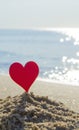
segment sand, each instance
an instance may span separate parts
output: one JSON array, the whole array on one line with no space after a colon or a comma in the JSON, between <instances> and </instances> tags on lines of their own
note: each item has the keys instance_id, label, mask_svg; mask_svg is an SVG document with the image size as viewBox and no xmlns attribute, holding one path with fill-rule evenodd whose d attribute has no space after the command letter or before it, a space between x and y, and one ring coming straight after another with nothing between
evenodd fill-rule
<instances>
[{"instance_id":1,"label":"sand","mask_svg":"<svg viewBox=\"0 0 79 130\"><path fill-rule=\"evenodd\" d=\"M67 108L62 103L54 101L49 100L48 97L39 96L35 96L32 92L31 94L24 93L21 95L19 95L12 98L10 96L5 99L0 100L0 130L78 130L79 128L79 114L75 113L76 112L71 111Z\"/></svg>"},{"instance_id":2,"label":"sand","mask_svg":"<svg viewBox=\"0 0 79 130\"><path fill-rule=\"evenodd\" d=\"M29 92L33 92L35 95L44 96L48 96L48 98L54 100L59 101L65 104L69 109L79 113L79 86L72 85L74 86L64 84L52 83L51 83L40 81L38 81L38 80L34 82L29 91ZM22 93L25 92L24 90L13 81L11 79L9 76L4 76L4 75L2 76L1 74L0 79L0 98L6 98L8 96L12 96L12 97Z\"/></svg>"},{"instance_id":3,"label":"sand","mask_svg":"<svg viewBox=\"0 0 79 130\"><path fill-rule=\"evenodd\" d=\"M53 83L49 83L37 80L32 86L30 89L29 93L27 94L24 90L11 80L9 76L0 76L0 130L79 130L79 93L78 95L79 86L74 86L61 84ZM38 95L40 96L35 96Z\"/></svg>"}]
</instances>

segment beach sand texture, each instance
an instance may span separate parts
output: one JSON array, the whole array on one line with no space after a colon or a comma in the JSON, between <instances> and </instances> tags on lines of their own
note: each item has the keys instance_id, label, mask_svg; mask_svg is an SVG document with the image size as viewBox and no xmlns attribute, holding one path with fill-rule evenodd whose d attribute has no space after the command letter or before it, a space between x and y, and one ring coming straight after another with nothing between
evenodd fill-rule
<instances>
[{"instance_id":1,"label":"beach sand texture","mask_svg":"<svg viewBox=\"0 0 79 130\"><path fill-rule=\"evenodd\" d=\"M78 86L74 86L58 84L54 83L49 83L37 80L32 86L29 93L27 93L19 86L11 80L9 76L0 76L0 130L43 130L79 130L79 102L78 104L79 99L78 90L79 90ZM38 95L40 96L35 96Z\"/></svg>"},{"instance_id":2,"label":"beach sand texture","mask_svg":"<svg viewBox=\"0 0 79 130\"><path fill-rule=\"evenodd\" d=\"M67 108L61 103L59 102L58 104L56 101L52 101L50 100L46 97L40 96L36 96L32 93L30 94L24 93L18 96L12 97L7 97L6 99L2 100L0 100L0 130L78 130L79 128L79 114L75 113L76 112L71 111Z\"/></svg>"},{"instance_id":3,"label":"beach sand texture","mask_svg":"<svg viewBox=\"0 0 79 130\"><path fill-rule=\"evenodd\" d=\"M74 84L74 86L62 84L54 83L47 83L49 82L40 81L36 80L38 81L35 81L31 87L29 92L33 92L35 95L44 96L48 96L48 98L54 100L59 101L65 104L68 108L77 112L79 112L79 86L75 86ZM22 94L22 93L26 91L18 85L8 76L1 75L0 78L0 98L6 98L8 96L13 96L11 97Z\"/></svg>"}]
</instances>

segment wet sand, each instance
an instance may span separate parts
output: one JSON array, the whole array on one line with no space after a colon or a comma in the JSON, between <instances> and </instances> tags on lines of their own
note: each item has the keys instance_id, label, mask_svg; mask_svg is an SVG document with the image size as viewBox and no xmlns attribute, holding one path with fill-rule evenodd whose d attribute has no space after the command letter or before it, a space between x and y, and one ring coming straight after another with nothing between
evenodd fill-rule
<instances>
[{"instance_id":1,"label":"wet sand","mask_svg":"<svg viewBox=\"0 0 79 130\"><path fill-rule=\"evenodd\" d=\"M26 93L24 90L11 80L9 76L0 76L0 130L79 130L79 96L78 91L79 93L79 87L77 86L73 86L61 84L53 83L49 83L37 80L32 86L30 89L29 93Z\"/></svg>"},{"instance_id":2,"label":"wet sand","mask_svg":"<svg viewBox=\"0 0 79 130\"><path fill-rule=\"evenodd\" d=\"M74 86L69 85L54 83L50 83L42 81L38 81L38 80L34 82L29 91L29 92L33 92L35 95L44 96L48 96L48 98L54 100L59 101L63 103L70 109L75 111L79 113L79 86L72 85ZM13 81L11 79L9 76L4 76L4 75L2 76L1 74L0 79L0 100L2 97L2 99L7 97L8 96L12 96L12 97L22 93L25 92L24 90Z\"/></svg>"},{"instance_id":3,"label":"wet sand","mask_svg":"<svg viewBox=\"0 0 79 130\"><path fill-rule=\"evenodd\" d=\"M53 101L48 99L48 97L39 96L35 96L33 93L29 94L27 94L26 92L22 94L14 97L10 97L10 96L4 99L0 100L0 130L79 130L79 114L75 113L76 112L71 111L63 104L59 102Z\"/></svg>"}]
</instances>

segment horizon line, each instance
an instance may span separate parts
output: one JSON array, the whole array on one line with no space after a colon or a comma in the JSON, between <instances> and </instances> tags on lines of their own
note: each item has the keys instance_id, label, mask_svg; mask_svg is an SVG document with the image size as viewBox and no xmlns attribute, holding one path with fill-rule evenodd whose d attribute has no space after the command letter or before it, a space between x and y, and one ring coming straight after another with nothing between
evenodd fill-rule
<instances>
[{"instance_id":1,"label":"horizon line","mask_svg":"<svg viewBox=\"0 0 79 130\"><path fill-rule=\"evenodd\" d=\"M79 29L79 27L28 27L26 28L0 28L0 30L45 30L49 31L58 30L64 30L65 29L66 30L71 29L75 29L73 30L78 29Z\"/></svg>"}]
</instances>

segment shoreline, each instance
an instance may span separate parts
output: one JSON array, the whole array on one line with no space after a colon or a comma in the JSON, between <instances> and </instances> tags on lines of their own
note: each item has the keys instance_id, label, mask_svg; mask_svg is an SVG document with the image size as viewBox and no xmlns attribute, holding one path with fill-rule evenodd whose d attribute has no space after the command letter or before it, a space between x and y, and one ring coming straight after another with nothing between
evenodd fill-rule
<instances>
[{"instance_id":1,"label":"shoreline","mask_svg":"<svg viewBox=\"0 0 79 130\"><path fill-rule=\"evenodd\" d=\"M60 81L56 80L46 79L38 77L36 80L40 82L50 83L55 84L61 85L72 86L72 87L75 86L79 87L79 83L77 83L73 82L73 83L66 81ZM9 74L0 74L0 78L1 76L10 77Z\"/></svg>"},{"instance_id":2,"label":"shoreline","mask_svg":"<svg viewBox=\"0 0 79 130\"><path fill-rule=\"evenodd\" d=\"M48 96L49 99L54 100L58 102L60 102L64 103L65 106L72 110L74 110L74 111L79 113L79 86L71 85L56 83L51 83L43 81L36 80L32 85L29 91L29 93L32 92L36 95L43 96ZM11 97L18 95L23 94L21 93L25 92L25 90L14 82L10 77L11 76L8 76L0 75L0 100L2 97L2 99L7 97L8 96L13 96Z\"/></svg>"}]
</instances>

